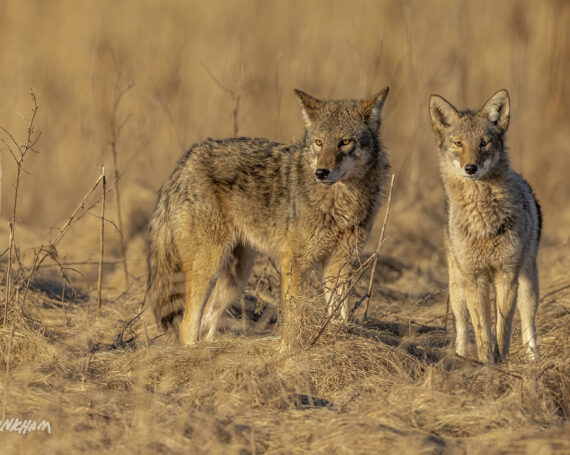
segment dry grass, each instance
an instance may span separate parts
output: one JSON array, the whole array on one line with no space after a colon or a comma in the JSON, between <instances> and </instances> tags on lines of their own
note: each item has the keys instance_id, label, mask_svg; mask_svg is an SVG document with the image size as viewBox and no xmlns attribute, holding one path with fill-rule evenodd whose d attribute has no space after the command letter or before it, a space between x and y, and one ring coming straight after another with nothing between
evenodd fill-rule
<instances>
[{"instance_id":1,"label":"dry grass","mask_svg":"<svg viewBox=\"0 0 570 455\"><path fill-rule=\"evenodd\" d=\"M570 448L570 439L563 431L570 409L570 360L566 354L570 309L562 290L554 289L541 309L538 323L544 359L534 366L527 363L517 334L510 363L490 368L452 356L442 326L406 322L404 318L375 316L366 325L331 326L313 348L286 354L279 353L280 342L274 332L260 336L239 336L229 331L216 342L193 348L180 347L155 331L148 314L143 315L151 341L147 348L143 322L137 321L123 335L121 344L116 339L126 320L137 311L141 295L133 292L103 307L101 318L94 315L95 301L60 303L38 290L24 310L9 314L15 329L12 343L7 415L51 420L53 436L3 434L4 447L18 453L40 443L43 450L96 452L126 450L139 453L193 452L198 453L369 453L400 450L409 453L485 452L534 453L537 446L545 453L566 453ZM304 330L312 333L324 315L324 306L315 305ZM444 301L421 309L424 316L443 317ZM10 326L1 326L1 352L7 352ZM398 281L415 280L411 271Z\"/></svg>"},{"instance_id":2,"label":"dry grass","mask_svg":"<svg viewBox=\"0 0 570 455\"><path fill-rule=\"evenodd\" d=\"M52 433L0 433L2 453L130 452L135 453L570 453L570 371L570 289L568 248L570 147L567 125L569 116L570 6L564 1L452 2L389 1L361 2L166 1L62 2L4 2L0 7L0 36L3 41L0 125L24 144L30 119L29 89L33 86L40 108L34 122L41 136L35 147L40 153L27 156L19 187L13 273L14 289L5 324L0 325L0 396L7 417L51 421ZM364 96L390 84L383 132L397 176L385 242L375 275L368 322L329 326L314 346L285 354L279 352L279 326L275 323L278 276L273 266L260 257L241 303L225 320L218 341L192 348L178 347L171 336L161 334L147 312L137 319L146 274L143 228L159 187L184 149L203 138L245 134L287 141L300 136L302 124L292 89L296 86L322 97ZM531 181L545 211L545 229L539 260L541 296L537 325L543 358L538 364L527 363L517 329L509 363L492 368L452 355L453 323L445 329L446 271L441 251L442 197L427 110L428 94L438 92L458 105L475 107L501 86L509 90L514 108L509 140L513 164ZM101 209L93 195L61 237L52 226L62 226L100 174L101 163L108 169L110 193L115 191L119 175L124 245L118 231L117 194L108 197L101 314L96 313ZM3 145L2 217L10 219L17 168ZM310 341L325 318L324 303L318 299L306 307L299 336ZM33 276L25 303L20 291L40 245L55 244L59 255L48 256ZM2 255L0 296L4 296L8 253ZM1 244L10 245L9 221L1 221ZM363 296L369 287L365 275L355 294ZM371 241L370 255L381 231L378 224Z\"/></svg>"}]
</instances>

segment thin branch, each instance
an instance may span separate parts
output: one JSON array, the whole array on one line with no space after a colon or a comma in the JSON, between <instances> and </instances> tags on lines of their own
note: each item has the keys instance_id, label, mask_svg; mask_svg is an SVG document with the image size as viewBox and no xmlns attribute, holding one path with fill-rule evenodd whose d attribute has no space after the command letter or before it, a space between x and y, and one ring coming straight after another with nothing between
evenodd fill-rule
<instances>
[{"instance_id":1,"label":"thin branch","mask_svg":"<svg viewBox=\"0 0 570 455\"><path fill-rule=\"evenodd\" d=\"M226 93L231 96L234 102L234 108L232 112L233 120L233 132L234 136L238 136L239 130L239 111L241 99L241 95L239 90L232 89L225 85L220 82L220 81L211 71L205 64L203 61L199 63L219 88Z\"/></svg>"},{"instance_id":2,"label":"thin branch","mask_svg":"<svg viewBox=\"0 0 570 455\"><path fill-rule=\"evenodd\" d=\"M384 236L386 227L388 220L394 182L395 178L395 174L392 175L386 211L383 225L381 233L376 251L376 256L374 260L370 277L368 289L366 297L365 309L363 319L366 320L367 318L374 277L378 258L381 247L384 240Z\"/></svg>"},{"instance_id":3,"label":"thin branch","mask_svg":"<svg viewBox=\"0 0 570 455\"><path fill-rule=\"evenodd\" d=\"M211 71L205 64L204 62L199 62L202 67L208 74L217 85L225 92L233 97L237 96L236 95L236 92L228 87L221 83Z\"/></svg>"},{"instance_id":4,"label":"thin branch","mask_svg":"<svg viewBox=\"0 0 570 455\"><path fill-rule=\"evenodd\" d=\"M9 145L4 141L16 162L17 168L16 181L14 187L14 193L13 206L10 227L9 255L5 301L4 324L7 324L8 308L13 296L11 289L12 280L11 273L13 258L15 256L20 266L20 272L22 268L15 242L15 235L17 219L17 211L18 197L22 171L27 172L23 168L23 162L26 155L30 150L35 151L33 149L40 136L34 137L34 124L38 109L37 99L32 89L31 94L33 105L31 118L28 125L27 132L26 144L22 145L18 144L13 135L4 128L0 127L2 131L6 134L15 145L19 152L20 156L16 156ZM16 290L20 289L16 286Z\"/></svg>"},{"instance_id":5,"label":"thin branch","mask_svg":"<svg viewBox=\"0 0 570 455\"><path fill-rule=\"evenodd\" d=\"M128 287L129 283L129 277L126 256L126 250L125 241L123 233L123 225L119 181L120 174L118 166L118 150L117 145L123 128L130 118L130 114L117 126L118 111L121 100L126 93L135 85L133 81L129 82L125 88L120 88L120 73L118 73L115 86L115 97L111 121L111 128L112 138L110 142L112 152L116 191L115 193L116 199L118 222L119 226L118 231L120 242L124 273L125 277L125 286Z\"/></svg>"},{"instance_id":6,"label":"thin branch","mask_svg":"<svg viewBox=\"0 0 570 455\"><path fill-rule=\"evenodd\" d=\"M85 195L82 199L80 203L66 222L59 230L59 233L55 240L50 243L54 246L58 246L57 245L61 240L69 227L74 220L77 215L79 211L85 208L85 203L87 199L95 190L104 177L101 174L93 186Z\"/></svg>"},{"instance_id":7,"label":"thin branch","mask_svg":"<svg viewBox=\"0 0 570 455\"><path fill-rule=\"evenodd\" d=\"M102 200L101 217L100 240L100 256L98 272L97 299L97 315L100 314L103 271L104 247L104 239L105 213L106 191L106 185L105 170L103 165L101 172L102 186Z\"/></svg>"},{"instance_id":8,"label":"thin branch","mask_svg":"<svg viewBox=\"0 0 570 455\"><path fill-rule=\"evenodd\" d=\"M98 215L91 213L88 209L87 214L97 219L102 220L105 222L110 224L115 230L118 234L120 231L120 230L116 223L113 221L107 218L102 219L100 215ZM121 261L117 261L119 262L123 262L122 259Z\"/></svg>"}]
</instances>

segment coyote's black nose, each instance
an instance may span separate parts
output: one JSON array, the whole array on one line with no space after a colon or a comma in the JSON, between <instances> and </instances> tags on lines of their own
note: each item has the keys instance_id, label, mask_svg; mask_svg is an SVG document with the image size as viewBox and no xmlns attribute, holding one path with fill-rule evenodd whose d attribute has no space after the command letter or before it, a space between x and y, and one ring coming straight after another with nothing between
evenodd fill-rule
<instances>
[{"instance_id":1,"label":"coyote's black nose","mask_svg":"<svg viewBox=\"0 0 570 455\"><path fill-rule=\"evenodd\" d=\"M467 164L465 167L465 172L470 175L474 174L477 172L478 168L479 167L475 164Z\"/></svg>"},{"instance_id":2,"label":"coyote's black nose","mask_svg":"<svg viewBox=\"0 0 570 455\"><path fill-rule=\"evenodd\" d=\"M330 172L328 169L323 168L319 168L315 171L315 175L318 180L322 180L326 179Z\"/></svg>"}]
</instances>

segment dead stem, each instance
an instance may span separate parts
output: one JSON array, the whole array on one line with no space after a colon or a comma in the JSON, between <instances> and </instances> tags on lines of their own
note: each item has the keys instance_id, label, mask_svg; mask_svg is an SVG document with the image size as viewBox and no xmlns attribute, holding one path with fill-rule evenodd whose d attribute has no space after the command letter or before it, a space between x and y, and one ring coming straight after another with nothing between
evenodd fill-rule
<instances>
[{"instance_id":1,"label":"dead stem","mask_svg":"<svg viewBox=\"0 0 570 455\"><path fill-rule=\"evenodd\" d=\"M120 88L120 72L115 83L115 98L113 106L113 113L111 119L111 123L112 137L110 142L113 159L115 187L115 192L117 209L118 223L118 232L119 236L125 280L125 286L128 287L129 283L129 276L126 255L126 251L121 207L120 189L119 182L120 174L118 166L118 149L117 145L119 140L122 129L128 121L129 117L128 115L118 126L117 123L118 110L122 97L134 86L134 82L130 82L125 88Z\"/></svg>"},{"instance_id":2,"label":"dead stem","mask_svg":"<svg viewBox=\"0 0 570 455\"><path fill-rule=\"evenodd\" d=\"M106 190L106 184L105 169L102 165L101 177L102 185L102 201L101 216L100 239L100 257L98 271L97 298L97 315L101 314L100 313L101 305L101 297L102 287L103 271L104 249L104 236L105 214Z\"/></svg>"},{"instance_id":3,"label":"dead stem","mask_svg":"<svg viewBox=\"0 0 570 455\"><path fill-rule=\"evenodd\" d=\"M367 292L363 319L366 320L367 318L374 277L378 258L381 247L384 240L385 231L388 220L394 182L395 178L395 174L392 174L387 205L384 221L374 259Z\"/></svg>"}]
</instances>

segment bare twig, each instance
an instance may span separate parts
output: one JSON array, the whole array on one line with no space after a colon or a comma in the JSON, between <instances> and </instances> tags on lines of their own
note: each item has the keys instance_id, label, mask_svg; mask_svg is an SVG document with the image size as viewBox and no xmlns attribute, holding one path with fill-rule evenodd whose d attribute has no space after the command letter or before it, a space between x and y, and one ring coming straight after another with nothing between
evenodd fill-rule
<instances>
[{"instance_id":1,"label":"bare twig","mask_svg":"<svg viewBox=\"0 0 570 455\"><path fill-rule=\"evenodd\" d=\"M17 219L17 207L19 190L22 171L26 172L23 166L24 160L28 152L35 151L34 147L39 139L41 133L35 134L35 124L34 124L38 109L37 99L32 89L31 94L33 105L31 118L28 125L26 143L21 146L11 134L5 128L1 127L0 128L8 137L17 151L18 155L9 143L5 141L4 142L16 162L17 168L16 181L14 187L14 199L10 227L10 233L9 254L7 278L6 289L4 319L4 324L7 324L8 307L12 298L11 285L12 278L11 273L13 259L15 255L19 263L15 242L15 234Z\"/></svg>"},{"instance_id":2,"label":"bare twig","mask_svg":"<svg viewBox=\"0 0 570 455\"><path fill-rule=\"evenodd\" d=\"M137 314L128 321L124 323L123 327L121 329L114 339L113 346L116 348L122 348L128 343L138 336L135 333L135 336L129 340L124 341L124 334L129 328L132 331L131 327L137 319L142 321L141 317L144 312L149 308L144 306Z\"/></svg>"},{"instance_id":3,"label":"bare twig","mask_svg":"<svg viewBox=\"0 0 570 455\"><path fill-rule=\"evenodd\" d=\"M100 314L103 271L104 249L104 237L105 213L106 191L106 183L105 170L103 165L102 168L101 175L102 181L102 198L101 217L100 240L100 256L98 273L97 296L97 315Z\"/></svg>"},{"instance_id":4,"label":"bare twig","mask_svg":"<svg viewBox=\"0 0 570 455\"><path fill-rule=\"evenodd\" d=\"M376 251L376 256L373 262L366 299L363 319L366 320L368 313L369 305L372 289L375 272L380 249L384 240L385 229L387 224L392 195L393 186L394 184L395 174L392 175L386 211L383 225L381 233Z\"/></svg>"},{"instance_id":5,"label":"bare twig","mask_svg":"<svg viewBox=\"0 0 570 455\"><path fill-rule=\"evenodd\" d=\"M85 195L82 199L80 203L66 222L59 230L59 233L55 240L50 244L55 247L59 243L72 223L76 217L79 211L85 208L85 203L87 199L95 190L104 177L101 174L93 186Z\"/></svg>"},{"instance_id":6,"label":"bare twig","mask_svg":"<svg viewBox=\"0 0 570 455\"><path fill-rule=\"evenodd\" d=\"M125 286L128 287L129 282L128 265L127 267L126 252L122 216L119 181L118 152L117 144L119 140L122 129L129 119L129 115L119 124L117 124L118 110L122 97L135 85L132 81L125 87L120 89L120 74L119 72L115 86L115 98L113 106L113 111L111 119L111 132L112 136L110 143L112 151L113 159L115 182L116 189L115 190L118 220L119 228L118 227L125 280Z\"/></svg>"},{"instance_id":7,"label":"bare twig","mask_svg":"<svg viewBox=\"0 0 570 455\"><path fill-rule=\"evenodd\" d=\"M241 99L241 95L239 90L232 89L225 85L220 82L220 81L202 61L200 64L207 73L220 89L232 97L234 104L234 108L232 113L233 117L233 132L234 136L238 136L239 130L239 111Z\"/></svg>"}]
</instances>

